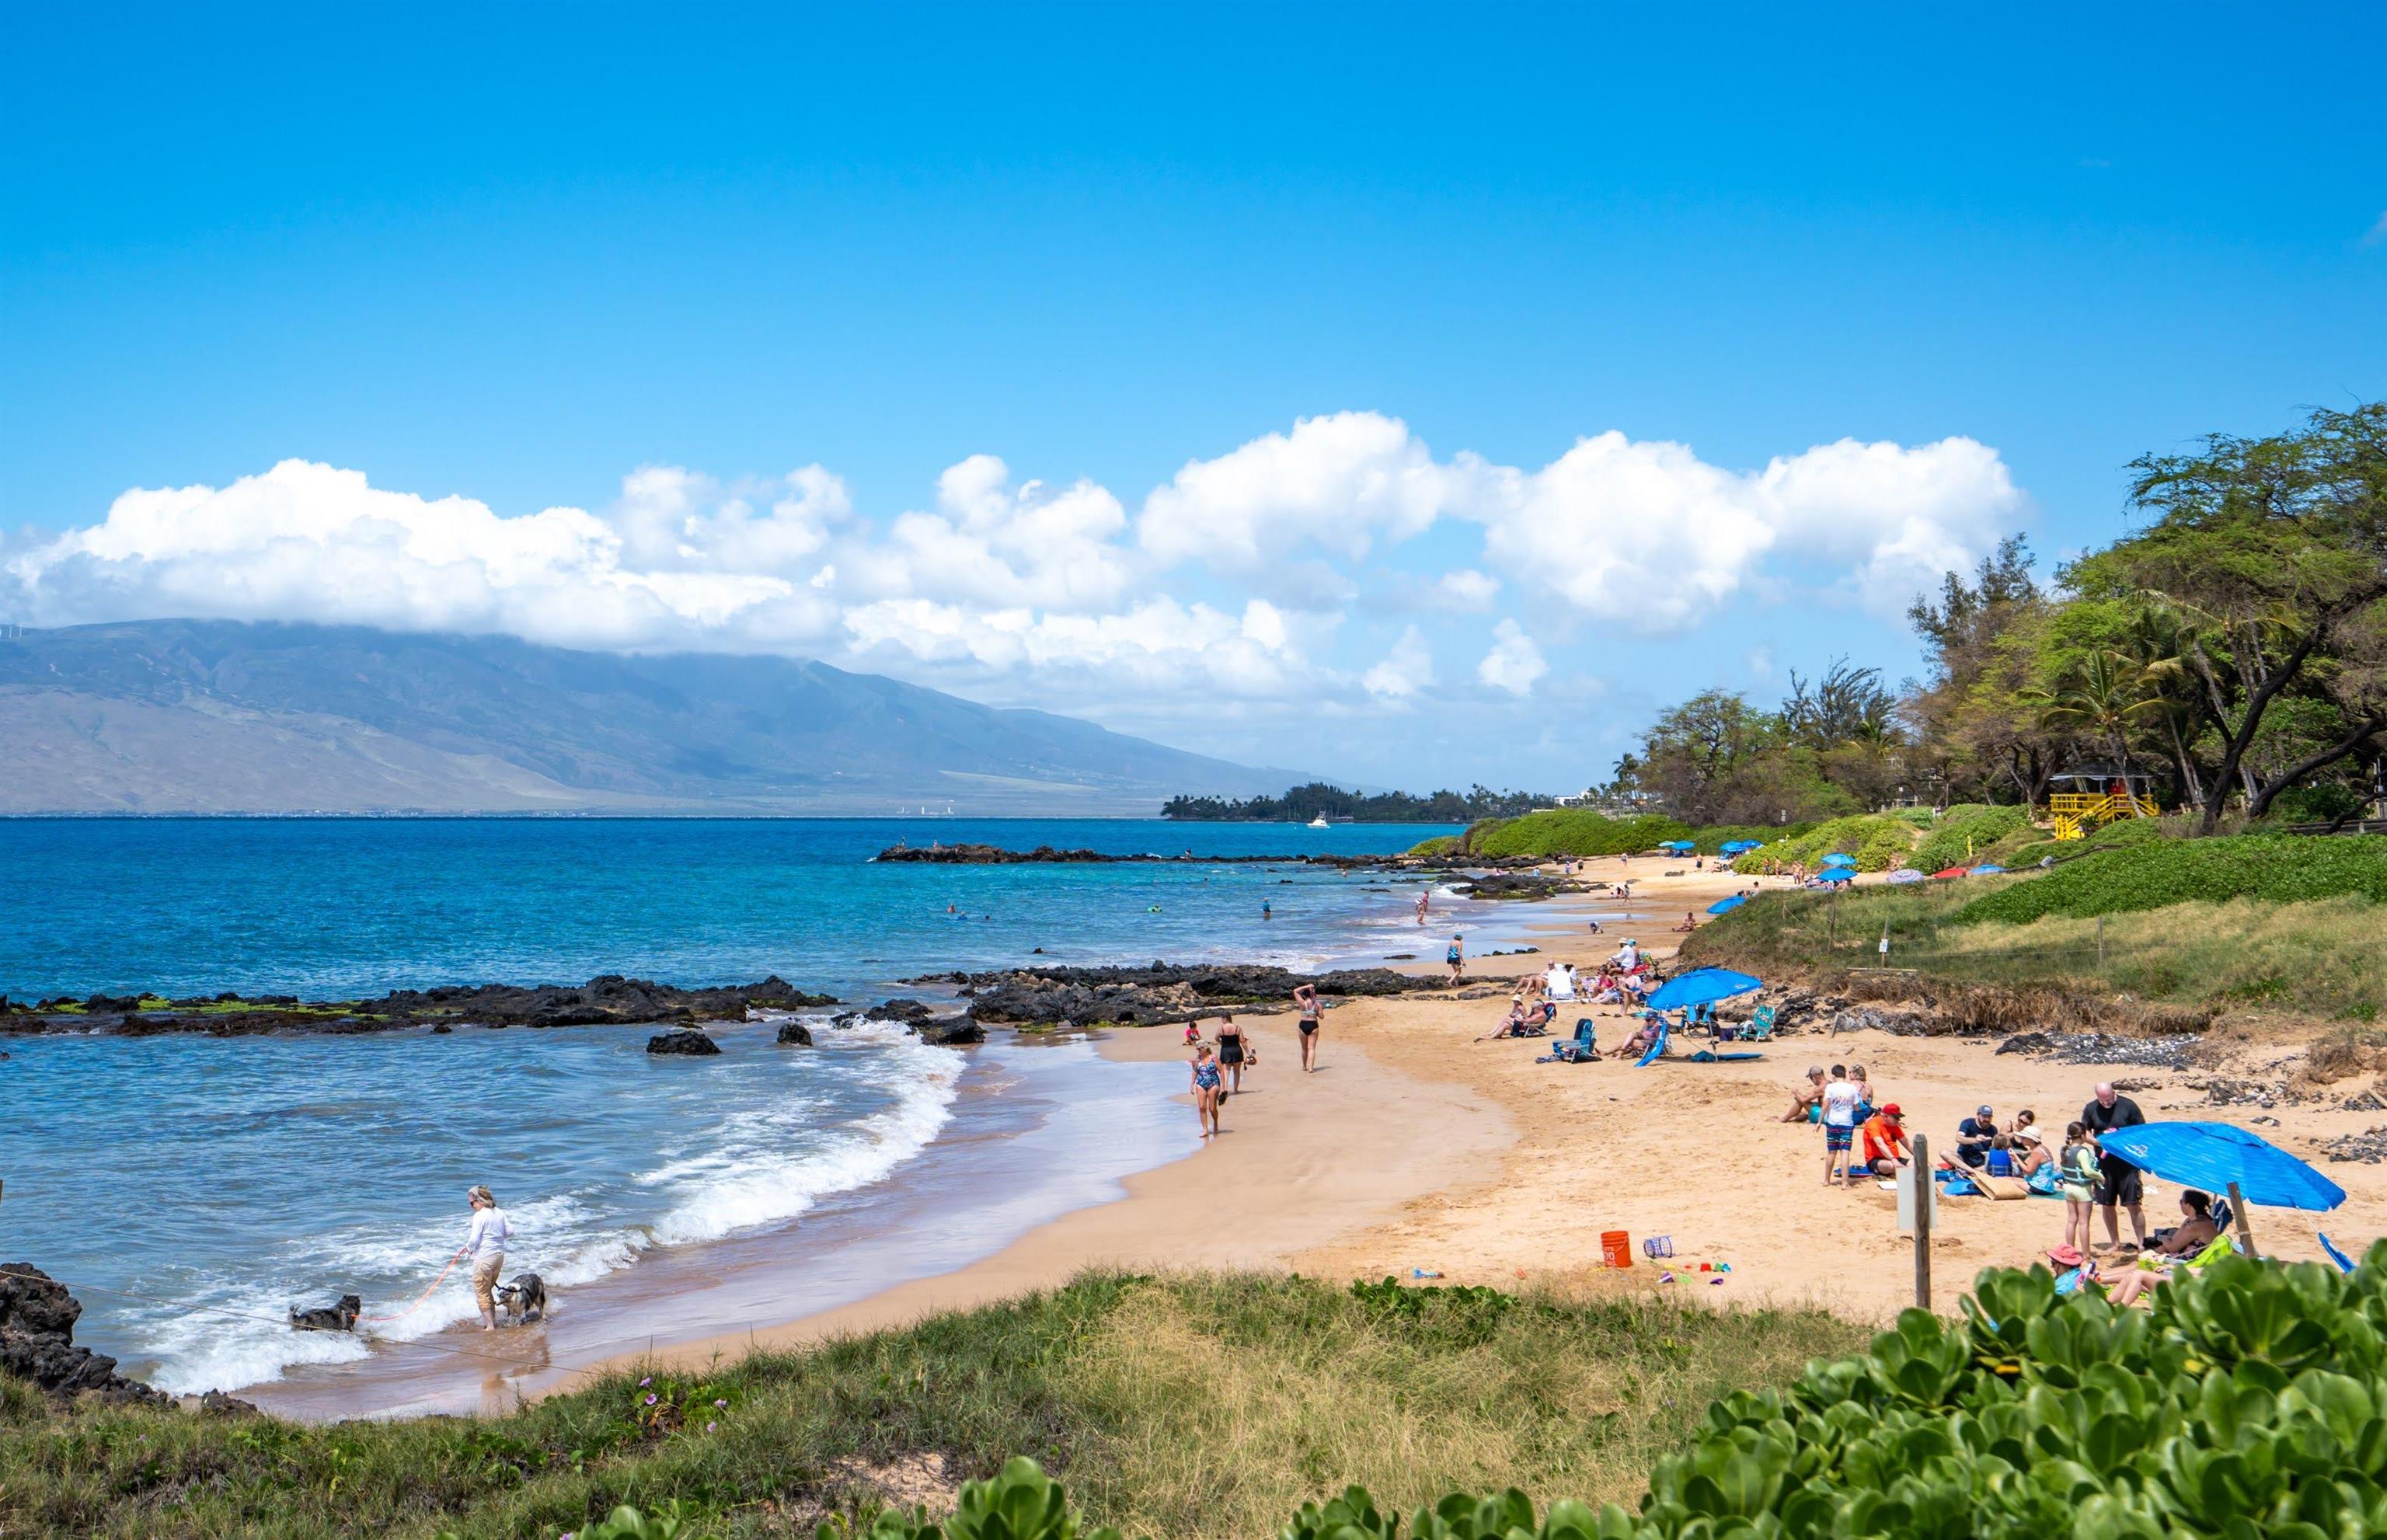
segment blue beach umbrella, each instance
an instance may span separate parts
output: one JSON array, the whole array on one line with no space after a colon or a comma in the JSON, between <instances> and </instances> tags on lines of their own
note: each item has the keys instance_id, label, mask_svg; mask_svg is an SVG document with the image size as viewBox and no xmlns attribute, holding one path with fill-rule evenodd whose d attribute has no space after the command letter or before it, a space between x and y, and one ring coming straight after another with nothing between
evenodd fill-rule
<instances>
[{"instance_id":1,"label":"blue beach umbrella","mask_svg":"<svg viewBox=\"0 0 2387 1540\"><path fill-rule=\"evenodd\" d=\"M2229 1194L2233 1225L2247 1256L2257 1256L2246 1211L2248 1204L2320 1211L2335 1208L2346 1199L2343 1189L2305 1162L2249 1131L2221 1122L2184 1121L2140 1125L2099 1134L2099 1148L2162 1180Z\"/></svg>"},{"instance_id":2,"label":"blue beach umbrella","mask_svg":"<svg viewBox=\"0 0 2387 1540\"><path fill-rule=\"evenodd\" d=\"M2254 1133L2224 1122L2168 1121L2139 1125L2099 1134L2099 1148L2162 1180L2211 1192L2229 1190L2244 1203L2318 1211L2337 1208L2346 1198L2344 1190L2312 1166Z\"/></svg>"},{"instance_id":3,"label":"blue beach umbrella","mask_svg":"<svg viewBox=\"0 0 2387 1540\"><path fill-rule=\"evenodd\" d=\"M1695 842L1688 840L1661 841L1659 848L1671 851L1688 852L1695 850Z\"/></svg>"},{"instance_id":4,"label":"blue beach umbrella","mask_svg":"<svg viewBox=\"0 0 2387 1540\"><path fill-rule=\"evenodd\" d=\"M1825 867L1844 866L1853 867L1857 865L1855 856L1843 852L1834 852L1824 856L1821 865Z\"/></svg>"},{"instance_id":5,"label":"blue beach umbrella","mask_svg":"<svg viewBox=\"0 0 2387 1540\"><path fill-rule=\"evenodd\" d=\"M1721 915L1736 909L1748 902L1745 896L1736 894L1724 899L1710 906L1707 912L1712 915Z\"/></svg>"},{"instance_id":6,"label":"blue beach umbrella","mask_svg":"<svg viewBox=\"0 0 2387 1540\"><path fill-rule=\"evenodd\" d=\"M1910 868L1904 868L1889 873L1886 880L1892 885L1904 885L1917 883L1926 880L1925 874Z\"/></svg>"},{"instance_id":7,"label":"blue beach umbrella","mask_svg":"<svg viewBox=\"0 0 2387 1540\"><path fill-rule=\"evenodd\" d=\"M1760 848L1759 841L1745 839L1737 839L1723 843L1719 848L1720 853L1729 855L1737 854Z\"/></svg>"},{"instance_id":8,"label":"blue beach umbrella","mask_svg":"<svg viewBox=\"0 0 2387 1540\"><path fill-rule=\"evenodd\" d=\"M1762 981L1753 977L1725 968L1707 967L1684 974L1665 983L1648 997L1648 1007L1662 1012L1696 1007L1762 989Z\"/></svg>"},{"instance_id":9,"label":"blue beach umbrella","mask_svg":"<svg viewBox=\"0 0 2387 1540\"><path fill-rule=\"evenodd\" d=\"M1816 874L1816 879L1827 883L1848 882L1852 880L1855 873L1852 867L1843 866L1830 866Z\"/></svg>"}]
</instances>

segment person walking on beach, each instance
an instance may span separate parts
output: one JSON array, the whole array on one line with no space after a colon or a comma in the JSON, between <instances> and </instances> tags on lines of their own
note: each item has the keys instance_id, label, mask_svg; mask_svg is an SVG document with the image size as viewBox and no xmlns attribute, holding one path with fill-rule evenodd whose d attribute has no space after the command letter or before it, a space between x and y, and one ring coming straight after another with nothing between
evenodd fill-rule
<instances>
[{"instance_id":1,"label":"person walking on beach","mask_svg":"<svg viewBox=\"0 0 2387 1540\"><path fill-rule=\"evenodd\" d=\"M1464 944L1461 935L1454 933L1446 952L1446 962L1450 971L1449 981L1455 985L1462 979L1464 966Z\"/></svg>"},{"instance_id":2,"label":"person walking on beach","mask_svg":"<svg viewBox=\"0 0 2387 1540\"><path fill-rule=\"evenodd\" d=\"M1224 1016L1216 1032L1219 1063L1227 1081L1221 1099L1227 1094L1242 1093L1241 1079L1247 1054L1242 1030L1231 1015Z\"/></svg>"},{"instance_id":3,"label":"person walking on beach","mask_svg":"<svg viewBox=\"0 0 2387 1540\"><path fill-rule=\"evenodd\" d=\"M2102 1214L2109 1248L2119 1249L2117 1205L2128 1212L2134 1235L2134 1249L2143 1249L2147 1241L2142 1202L2142 1179L2139 1168L2103 1149L2101 1135L2146 1123L2143 1114L2132 1098L2117 1094L2112 1083L2099 1083L2080 1119L2100 1152L2100 1179L2093 1199Z\"/></svg>"},{"instance_id":4,"label":"person walking on beach","mask_svg":"<svg viewBox=\"0 0 2387 1540\"><path fill-rule=\"evenodd\" d=\"M1294 990L1292 998L1299 1012L1296 1023L1304 1073L1314 1071L1320 1023L1321 1008L1315 985L1304 983Z\"/></svg>"},{"instance_id":5,"label":"person walking on beach","mask_svg":"<svg viewBox=\"0 0 2387 1540\"><path fill-rule=\"evenodd\" d=\"M1421 889L1417 898L1415 907L1417 924L1421 927L1427 923L1429 913L1429 896L1430 890Z\"/></svg>"},{"instance_id":6,"label":"person walking on beach","mask_svg":"<svg viewBox=\"0 0 2387 1540\"><path fill-rule=\"evenodd\" d=\"M503 1268L505 1246L512 1234L511 1225L487 1185L475 1185L467 1191L468 1203L473 1212L466 1242L458 1254L458 1259L470 1258L472 1285L484 1332L496 1330L495 1289Z\"/></svg>"},{"instance_id":7,"label":"person walking on beach","mask_svg":"<svg viewBox=\"0 0 2387 1540\"><path fill-rule=\"evenodd\" d=\"M1203 1137L1207 1139L1219 1131L1219 1124L1221 1081L1220 1067L1213 1061L1213 1050L1206 1043L1197 1047L1192 1065L1192 1092Z\"/></svg>"}]
</instances>

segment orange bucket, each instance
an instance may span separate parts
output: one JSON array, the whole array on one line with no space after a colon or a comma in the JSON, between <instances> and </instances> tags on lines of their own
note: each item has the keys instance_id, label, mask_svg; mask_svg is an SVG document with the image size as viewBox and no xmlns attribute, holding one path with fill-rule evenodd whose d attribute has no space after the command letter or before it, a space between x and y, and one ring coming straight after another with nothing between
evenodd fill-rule
<instances>
[{"instance_id":1,"label":"orange bucket","mask_svg":"<svg viewBox=\"0 0 2387 1540\"><path fill-rule=\"evenodd\" d=\"M1600 1241L1605 1265L1611 1268L1624 1269L1633 1266L1629 1233L1623 1231L1602 1231Z\"/></svg>"}]
</instances>

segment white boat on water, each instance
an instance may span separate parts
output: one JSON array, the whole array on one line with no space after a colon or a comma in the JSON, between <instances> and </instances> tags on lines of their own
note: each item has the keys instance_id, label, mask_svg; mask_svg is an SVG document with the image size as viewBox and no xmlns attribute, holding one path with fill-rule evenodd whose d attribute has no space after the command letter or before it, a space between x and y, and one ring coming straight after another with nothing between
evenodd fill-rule
<instances>
[{"instance_id":1,"label":"white boat on water","mask_svg":"<svg viewBox=\"0 0 2387 1540\"><path fill-rule=\"evenodd\" d=\"M1312 819L1306 827L1315 829L1323 829L1328 828L1332 826L1322 813Z\"/></svg>"}]
</instances>

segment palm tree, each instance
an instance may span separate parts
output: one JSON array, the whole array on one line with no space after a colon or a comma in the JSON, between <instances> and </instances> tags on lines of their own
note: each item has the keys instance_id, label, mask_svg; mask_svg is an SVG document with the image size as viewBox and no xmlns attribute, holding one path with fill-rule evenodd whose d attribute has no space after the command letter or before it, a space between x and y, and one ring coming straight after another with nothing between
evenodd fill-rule
<instances>
[{"instance_id":1,"label":"palm tree","mask_svg":"<svg viewBox=\"0 0 2387 1540\"><path fill-rule=\"evenodd\" d=\"M2118 764L2128 766L2128 729L2134 722L2145 720L2167 709L2168 704L2160 694L2150 693L2149 683L2129 657L2115 650L2102 649L2089 653L2055 690L2031 692L2042 726L2054 729L2078 731L2111 749Z\"/></svg>"}]
</instances>

